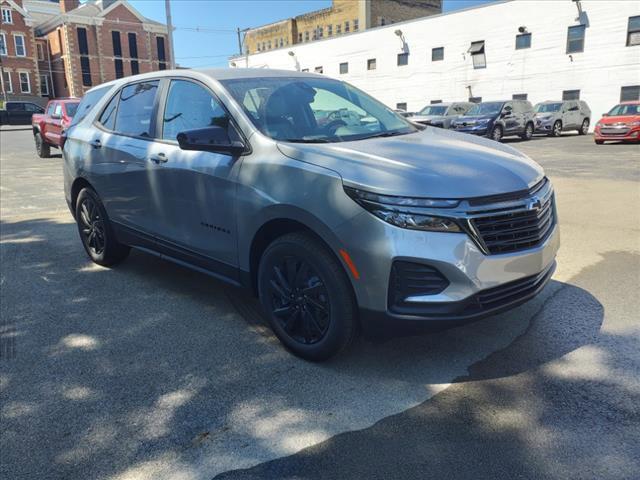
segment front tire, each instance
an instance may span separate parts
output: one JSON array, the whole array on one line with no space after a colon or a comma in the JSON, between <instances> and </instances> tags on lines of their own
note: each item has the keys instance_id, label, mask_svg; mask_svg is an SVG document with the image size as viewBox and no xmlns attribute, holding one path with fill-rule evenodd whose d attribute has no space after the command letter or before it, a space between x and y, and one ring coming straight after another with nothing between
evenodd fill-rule
<instances>
[{"instance_id":1,"label":"front tire","mask_svg":"<svg viewBox=\"0 0 640 480\"><path fill-rule=\"evenodd\" d=\"M604 143L604 141L602 140L595 140L595 143L598 145L603 145Z\"/></svg>"},{"instance_id":2,"label":"front tire","mask_svg":"<svg viewBox=\"0 0 640 480\"><path fill-rule=\"evenodd\" d=\"M130 248L118 242L103 205L95 191L89 188L84 188L79 193L76 204L76 221L81 240L86 252L93 262L103 266L112 266L124 260L129 254Z\"/></svg>"},{"instance_id":3,"label":"front tire","mask_svg":"<svg viewBox=\"0 0 640 480\"><path fill-rule=\"evenodd\" d=\"M532 123L527 123L527 124L523 133L520 137L524 140L529 140L532 138L533 134L534 128Z\"/></svg>"},{"instance_id":4,"label":"front tire","mask_svg":"<svg viewBox=\"0 0 640 480\"><path fill-rule=\"evenodd\" d=\"M503 131L501 126L500 125L496 125L493 129L491 134L491 138L495 141L500 142L502 139L503 135Z\"/></svg>"},{"instance_id":5,"label":"front tire","mask_svg":"<svg viewBox=\"0 0 640 480\"><path fill-rule=\"evenodd\" d=\"M554 124L552 129L551 136L556 137L557 137L561 136L562 130L562 124L560 120L557 120Z\"/></svg>"},{"instance_id":6,"label":"front tire","mask_svg":"<svg viewBox=\"0 0 640 480\"><path fill-rule=\"evenodd\" d=\"M40 133L36 133L34 136L34 139L36 147L36 152L40 158L50 158L50 146L45 142Z\"/></svg>"},{"instance_id":7,"label":"front tire","mask_svg":"<svg viewBox=\"0 0 640 480\"><path fill-rule=\"evenodd\" d=\"M265 251L260 261L258 275L259 298L272 329L281 342L296 355L309 361L322 361L338 354L349 346L356 334L357 317L355 301L348 278L342 266L324 244L308 233L296 232L277 238Z\"/></svg>"},{"instance_id":8,"label":"front tire","mask_svg":"<svg viewBox=\"0 0 640 480\"><path fill-rule=\"evenodd\" d=\"M578 134L581 135L586 135L588 132L589 126L590 124L589 119L584 119L582 123L581 127L578 131Z\"/></svg>"}]
</instances>

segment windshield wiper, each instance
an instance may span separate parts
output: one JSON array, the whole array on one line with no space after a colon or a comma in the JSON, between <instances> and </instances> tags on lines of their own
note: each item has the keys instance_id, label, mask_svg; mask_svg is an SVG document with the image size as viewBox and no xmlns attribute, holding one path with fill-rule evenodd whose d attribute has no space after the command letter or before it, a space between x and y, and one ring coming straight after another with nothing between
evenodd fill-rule
<instances>
[{"instance_id":1,"label":"windshield wiper","mask_svg":"<svg viewBox=\"0 0 640 480\"><path fill-rule=\"evenodd\" d=\"M286 142L297 143L331 143L331 141L327 139L321 138L307 139L301 138L297 138L299 139L281 139L280 141Z\"/></svg>"},{"instance_id":2,"label":"windshield wiper","mask_svg":"<svg viewBox=\"0 0 640 480\"><path fill-rule=\"evenodd\" d=\"M365 139L376 138L385 137L389 137L408 134L413 132L392 131L383 131L385 132L380 132L375 134L359 138L361 139L359 140Z\"/></svg>"}]
</instances>

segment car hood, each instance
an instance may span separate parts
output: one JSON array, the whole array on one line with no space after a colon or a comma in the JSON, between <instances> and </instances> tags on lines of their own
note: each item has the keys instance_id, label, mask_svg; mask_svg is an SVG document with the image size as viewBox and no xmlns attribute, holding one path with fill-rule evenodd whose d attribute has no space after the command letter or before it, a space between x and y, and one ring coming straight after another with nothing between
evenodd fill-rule
<instances>
[{"instance_id":1,"label":"car hood","mask_svg":"<svg viewBox=\"0 0 640 480\"><path fill-rule=\"evenodd\" d=\"M636 121L640 121L640 115L628 115L624 116L613 116L603 117L598 123L607 125L619 123L630 123Z\"/></svg>"},{"instance_id":2,"label":"car hood","mask_svg":"<svg viewBox=\"0 0 640 480\"><path fill-rule=\"evenodd\" d=\"M544 172L538 164L513 148L490 140L435 128L428 128L423 131L400 136L327 144L305 144L277 143L281 152L291 158L331 169L339 174L346 185L382 194L419 197L448 198L467 198L505 193L527 189L542 179Z\"/></svg>"}]
</instances>

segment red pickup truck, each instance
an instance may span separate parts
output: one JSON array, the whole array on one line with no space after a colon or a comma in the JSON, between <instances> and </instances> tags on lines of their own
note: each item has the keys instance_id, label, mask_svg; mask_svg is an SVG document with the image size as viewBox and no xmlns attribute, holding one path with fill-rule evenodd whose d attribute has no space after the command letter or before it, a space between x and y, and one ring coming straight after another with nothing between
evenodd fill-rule
<instances>
[{"instance_id":1,"label":"red pickup truck","mask_svg":"<svg viewBox=\"0 0 640 480\"><path fill-rule=\"evenodd\" d=\"M46 158L50 156L50 147L62 148L64 141L63 131L68 128L76 111L79 104L80 100L76 98L66 98L62 99L56 99L48 102L45 113L32 115L32 126L37 153L39 157Z\"/></svg>"}]
</instances>

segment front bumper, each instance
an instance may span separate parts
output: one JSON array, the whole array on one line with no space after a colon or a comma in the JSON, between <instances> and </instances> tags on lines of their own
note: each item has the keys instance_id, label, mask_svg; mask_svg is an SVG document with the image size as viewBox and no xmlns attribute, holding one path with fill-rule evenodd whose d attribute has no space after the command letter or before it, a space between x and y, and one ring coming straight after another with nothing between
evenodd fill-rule
<instances>
[{"instance_id":1,"label":"front bumper","mask_svg":"<svg viewBox=\"0 0 640 480\"><path fill-rule=\"evenodd\" d=\"M453 127L452 125L452 130L459 132L464 133L472 134L482 136L487 136L490 134L491 130L488 124L481 124L483 125L471 126L467 126L463 127L461 126Z\"/></svg>"},{"instance_id":2,"label":"front bumper","mask_svg":"<svg viewBox=\"0 0 640 480\"><path fill-rule=\"evenodd\" d=\"M560 245L559 230L557 223L545 241L536 247L512 253L486 255L467 234L428 232L402 229L389 225L365 211L338 231L339 238L350 238L345 247L360 273L360 279L352 281L361 312L361 323L364 331L375 336L403 334L417 330L433 330L462 324L512 308L530 299L542 290L551 276L555 267L555 257ZM426 265L437 269L450 282L442 292L412 299L412 304L399 309L389 305L390 272L394 261L403 261Z\"/></svg>"},{"instance_id":3,"label":"front bumper","mask_svg":"<svg viewBox=\"0 0 640 480\"><path fill-rule=\"evenodd\" d=\"M603 133L600 127L596 127L594 131L594 139L600 141L629 141L636 142L640 141L640 127L635 127L628 129L628 131L621 130L621 134L611 134Z\"/></svg>"}]
</instances>

